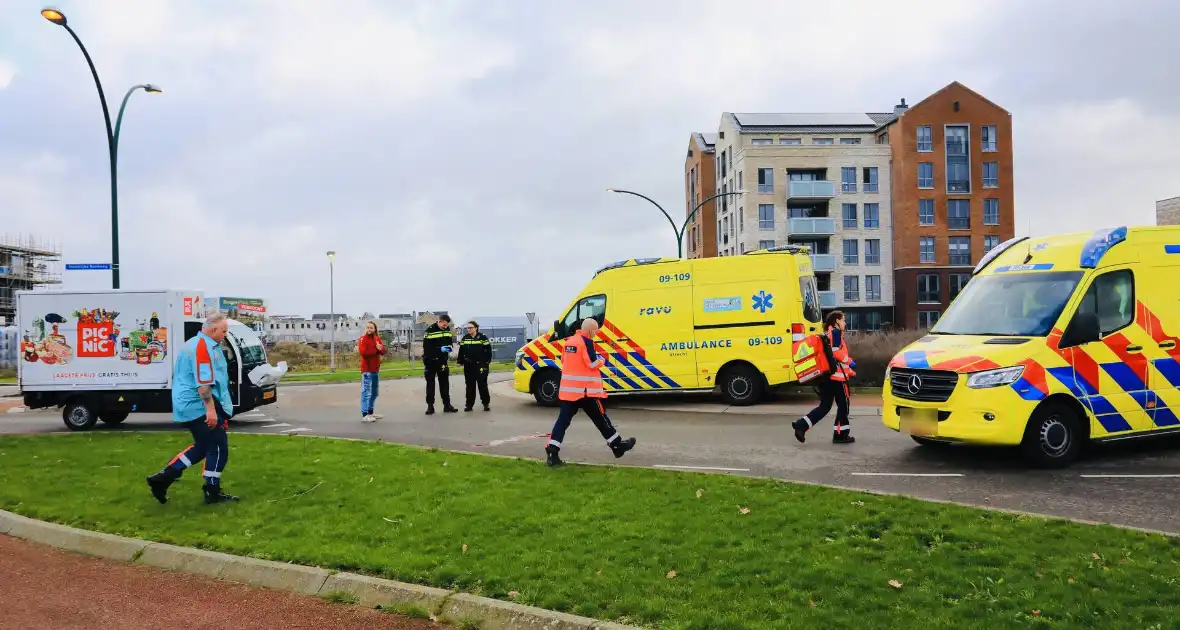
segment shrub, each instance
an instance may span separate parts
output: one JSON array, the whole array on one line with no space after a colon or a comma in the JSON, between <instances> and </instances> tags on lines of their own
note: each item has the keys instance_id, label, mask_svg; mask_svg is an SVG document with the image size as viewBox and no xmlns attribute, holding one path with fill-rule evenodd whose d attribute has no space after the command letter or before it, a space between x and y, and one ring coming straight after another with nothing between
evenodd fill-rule
<instances>
[{"instance_id":1,"label":"shrub","mask_svg":"<svg viewBox=\"0 0 1180 630\"><path fill-rule=\"evenodd\" d=\"M884 373L891 359L904 348L926 334L926 330L893 330L879 333L850 333L847 340L850 353L856 363L856 375L849 383L854 386L865 387L882 387L884 383Z\"/></svg>"},{"instance_id":2,"label":"shrub","mask_svg":"<svg viewBox=\"0 0 1180 630\"><path fill-rule=\"evenodd\" d=\"M286 361L291 372L315 372L327 370L331 362L329 350L321 350L307 344L288 341L283 341L277 343L267 351L269 363L276 364L281 361ZM359 365L358 355L351 349L345 350L339 347L344 344L337 344L336 361L337 368L355 367Z\"/></svg>"}]
</instances>

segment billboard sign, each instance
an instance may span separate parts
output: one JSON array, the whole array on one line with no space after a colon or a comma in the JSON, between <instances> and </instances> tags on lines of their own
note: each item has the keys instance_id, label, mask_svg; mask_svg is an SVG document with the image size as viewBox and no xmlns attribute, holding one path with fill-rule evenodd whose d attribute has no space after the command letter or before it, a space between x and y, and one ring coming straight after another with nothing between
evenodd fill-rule
<instances>
[{"instance_id":1,"label":"billboard sign","mask_svg":"<svg viewBox=\"0 0 1180 630\"><path fill-rule=\"evenodd\" d=\"M220 311L229 317L248 325L260 323L266 318L267 312L265 300L257 298L221 297L215 299Z\"/></svg>"}]
</instances>

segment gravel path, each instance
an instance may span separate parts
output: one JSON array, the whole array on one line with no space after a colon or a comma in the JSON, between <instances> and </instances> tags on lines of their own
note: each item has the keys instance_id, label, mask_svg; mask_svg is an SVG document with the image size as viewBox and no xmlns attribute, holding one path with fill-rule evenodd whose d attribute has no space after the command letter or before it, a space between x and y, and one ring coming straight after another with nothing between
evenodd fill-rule
<instances>
[{"instance_id":1,"label":"gravel path","mask_svg":"<svg viewBox=\"0 0 1180 630\"><path fill-rule=\"evenodd\" d=\"M428 621L406 618L356 606L334 604L314 598L140 566L122 564L76 555L0 534L0 573L4 583L0 590L0 629L92 630L113 628L125 630L172 628L222 630L253 629L265 630L286 629L428 630L444 628Z\"/></svg>"}]
</instances>

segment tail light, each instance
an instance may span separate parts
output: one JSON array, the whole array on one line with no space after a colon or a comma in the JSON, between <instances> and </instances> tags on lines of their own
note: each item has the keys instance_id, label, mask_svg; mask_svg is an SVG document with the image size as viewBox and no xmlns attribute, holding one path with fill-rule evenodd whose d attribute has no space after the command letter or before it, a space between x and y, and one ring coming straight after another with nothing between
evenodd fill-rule
<instances>
[{"instance_id":1,"label":"tail light","mask_svg":"<svg viewBox=\"0 0 1180 630\"><path fill-rule=\"evenodd\" d=\"M802 341L805 336L805 326L801 323L792 323L791 327L792 341L795 342Z\"/></svg>"}]
</instances>

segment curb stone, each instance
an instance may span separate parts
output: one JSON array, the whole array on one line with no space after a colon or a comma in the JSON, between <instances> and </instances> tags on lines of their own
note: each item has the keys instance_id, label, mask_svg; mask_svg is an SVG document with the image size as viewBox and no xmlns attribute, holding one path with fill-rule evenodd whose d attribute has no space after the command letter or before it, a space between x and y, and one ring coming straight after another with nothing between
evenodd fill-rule
<instances>
[{"instance_id":1,"label":"curb stone","mask_svg":"<svg viewBox=\"0 0 1180 630\"><path fill-rule=\"evenodd\" d=\"M61 549L106 559L132 563L313 596L343 592L353 595L361 605L416 604L447 617L478 619L482 630L628 630L635 627L425 586L348 573L336 573L322 568L257 559L89 531L37 520L0 510L0 533Z\"/></svg>"}]
</instances>

